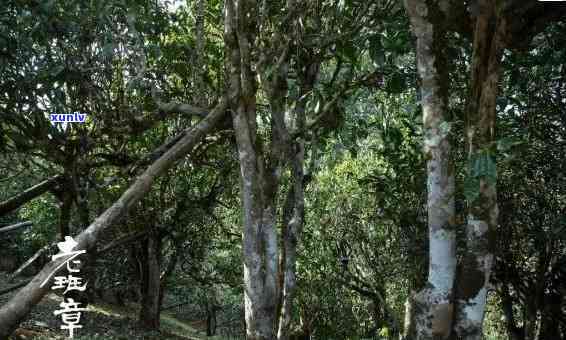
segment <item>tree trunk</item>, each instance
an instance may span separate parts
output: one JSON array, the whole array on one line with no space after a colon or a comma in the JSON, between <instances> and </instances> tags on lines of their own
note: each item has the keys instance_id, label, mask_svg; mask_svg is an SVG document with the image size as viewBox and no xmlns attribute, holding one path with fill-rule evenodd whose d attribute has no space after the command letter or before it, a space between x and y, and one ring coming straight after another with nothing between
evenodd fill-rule
<instances>
[{"instance_id":1,"label":"tree trunk","mask_svg":"<svg viewBox=\"0 0 566 340\"><path fill-rule=\"evenodd\" d=\"M207 336L212 336L216 335L217 320L216 317L216 310L213 305L208 307L207 312Z\"/></svg>"},{"instance_id":2,"label":"tree trunk","mask_svg":"<svg viewBox=\"0 0 566 340\"><path fill-rule=\"evenodd\" d=\"M523 318L524 340L537 340L538 316L538 312L531 298L526 300L524 309Z\"/></svg>"},{"instance_id":3,"label":"tree trunk","mask_svg":"<svg viewBox=\"0 0 566 340\"><path fill-rule=\"evenodd\" d=\"M87 179L88 173L86 170L84 174L78 175L75 171L73 174L73 179L75 183L76 193L76 208L79 219L81 231L87 229L90 223L90 212L88 200L88 189L82 180L83 178ZM86 290L84 298L87 303L94 300L96 296L96 288L94 282L96 282L97 275L95 265L98 255L95 247L92 250L86 253L82 260L84 269L82 272L85 282L91 282L91 284L87 284ZM82 178L78 178L80 175Z\"/></svg>"},{"instance_id":4,"label":"tree trunk","mask_svg":"<svg viewBox=\"0 0 566 340\"><path fill-rule=\"evenodd\" d=\"M294 181L293 186L289 193L292 197L292 214L290 219L284 217L284 224L283 243L284 261L281 275L284 276L281 294L281 306L280 317L278 325L278 340L288 340L292 314L292 304L296 286L296 264L297 246L303 224L304 215L303 175L304 145L296 145L299 149L297 153L293 168Z\"/></svg>"},{"instance_id":5,"label":"tree trunk","mask_svg":"<svg viewBox=\"0 0 566 340\"><path fill-rule=\"evenodd\" d=\"M73 202L73 194L65 189L64 190L66 191L62 192L60 206L60 212L58 229L57 234L57 239L60 241L64 241L66 236L70 236L70 230L69 226L71 218L71 213Z\"/></svg>"},{"instance_id":6,"label":"tree trunk","mask_svg":"<svg viewBox=\"0 0 566 340\"><path fill-rule=\"evenodd\" d=\"M276 195L278 183L278 174L273 172L276 168L265 162L260 139L257 134L256 117L256 88L255 75L252 69L251 49L255 34L256 25L254 16L248 14L256 11L256 3L251 1L225 1L225 35L227 63L229 67L229 81L233 123L239 156L240 170L240 193L242 202L243 218L244 295L246 328L246 338L252 340L274 340L274 325L278 292L278 256L276 222Z\"/></svg>"},{"instance_id":7,"label":"tree trunk","mask_svg":"<svg viewBox=\"0 0 566 340\"><path fill-rule=\"evenodd\" d=\"M234 116L234 124L240 157L241 179L241 194L243 205L243 215L244 229L243 233L245 304L247 332L247 339L273 339L277 294L277 267L278 261L277 238L275 219L275 199L269 199L270 192L265 192L264 183L268 188L275 185L273 178L265 178L261 156L254 148L250 136L254 135L249 128L246 116L247 111L240 109Z\"/></svg>"},{"instance_id":8,"label":"tree trunk","mask_svg":"<svg viewBox=\"0 0 566 340\"><path fill-rule=\"evenodd\" d=\"M503 41L505 26L505 19L496 13L495 3L487 0L480 0L474 35L471 75L471 94L467 112L466 131L469 166L466 182L468 212L466 230L466 249L459 270L456 286L456 317L454 329L456 339L481 339L488 285L494 256L495 234L498 212L496 198L495 141L496 100L498 92L499 69L504 46Z\"/></svg>"},{"instance_id":9,"label":"tree trunk","mask_svg":"<svg viewBox=\"0 0 566 340\"><path fill-rule=\"evenodd\" d=\"M210 114L195 126L188 131L184 137L145 170L119 199L101 215L85 230L74 238L78 243L74 250L90 250L95 246L102 232L115 223L137 202L150 190L154 180L163 173L174 165L176 161L184 156L213 129L220 120L225 116L226 102L222 97L220 102ZM33 280L11 298L0 310L0 339L5 339L14 331L22 320L50 289L54 270L63 264L65 259L61 258L55 261L49 262Z\"/></svg>"},{"instance_id":10,"label":"tree trunk","mask_svg":"<svg viewBox=\"0 0 566 340\"><path fill-rule=\"evenodd\" d=\"M501 304L501 308L503 312L505 318L505 322L508 336L510 340L525 340L524 333L524 327L518 327L514 316L513 307L513 301L509 293L509 289L504 283L500 292Z\"/></svg>"},{"instance_id":11,"label":"tree trunk","mask_svg":"<svg viewBox=\"0 0 566 340\"><path fill-rule=\"evenodd\" d=\"M142 251L146 252L145 260L142 264L142 291L141 307L139 317L139 323L141 327L150 330L158 330L160 325L160 290L161 286L160 273L161 238L157 230L153 226L149 233L147 240L143 242L144 246Z\"/></svg>"},{"instance_id":12,"label":"tree trunk","mask_svg":"<svg viewBox=\"0 0 566 340\"><path fill-rule=\"evenodd\" d=\"M427 160L427 169L429 249L429 262L428 285L414 296L414 334L409 334L410 339L448 339L451 330L453 311L452 297L456 266L455 214L454 201L454 171L450 155L451 145L449 133L451 124L447 109L447 97L448 73L446 59L444 31L439 23L442 12L439 7L432 2L421 0L405 0L405 5L411 21L413 32L417 39L417 55L418 71L422 82L421 86L424 129L425 156Z\"/></svg>"},{"instance_id":13,"label":"tree trunk","mask_svg":"<svg viewBox=\"0 0 566 340\"><path fill-rule=\"evenodd\" d=\"M168 281L176 267L181 249L181 245L176 245L175 250L174 250L164 271L160 277L160 292L159 303L160 309L163 304L163 300L165 292L167 287Z\"/></svg>"},{"instance_id":14,"label":"tree trunk","mask_svg":"<svg viewBox=\"0 0 566 340\"><path fill-rule=\"evenodd\" d=\"M405 313L404 318L403 331L401 339L404 340L408 340L416 334L415 323L414 324L415 318L415 307L414 296L416 292L411 291L405 303Z\"/></svg>"},{"instance_id":15,"label":"tree trunk","mask_svg":"<svg viewBox=\"0 0 566 340\"><path fill-rule=\"evenodd\" d=\"M282 99L285 95L287 72L287 66L282 64L282 71L277 81L273 83L272 96L274 109L278 109L279 121L275 126L278 131L279 137L276 143L283 144L283 151L287 162L291 167L292 182L286 200L283 213L282 240L280 279L281 292L279 301L278 340L285 340L289 338L292 315L292 308L296 287L296 271L297 249L304 223L304 196L305 184L304 167L305 141L302 137L292 140L284 121L285 112ZM320 62L306 59L302 59L303 64L297 68L300 70L299 77L300 84L299 95L299 100L295 105L295 129L299 135L304 136L306 125L306 117L305 113L308 95L312 90L319 72ZM278 98L282 103L277 104Z\"/></svg>"},{"instance_id":16,"label":"tree trunk","mask_svg":"<svg viewBox=\"0 0 566 340\"><path fill-rule=\"evenodd\" d=\"M206 288L207 292L206 293L206 300L207 322L206 324L207 328L207 336L212 336L216 335L217 322L216 313L218 309L218 305L216 295L216 291L214 285Z\"/></svg>"},{"instance_id":17,"label":"tree trunk","mask_svg":"<svg viewBox=\"0 0 566 340\"><path fill-rule=\"evenodd\" d=\"M561 308L561 303L562 297L558 294L553 294L552 292L548 298L548 302L545 306L541 316L541 320L540 331L538 339L542 340L547 339L564 339L564 337L561 337L559 316L563 315Z\"/></svg>"}]
</instances>

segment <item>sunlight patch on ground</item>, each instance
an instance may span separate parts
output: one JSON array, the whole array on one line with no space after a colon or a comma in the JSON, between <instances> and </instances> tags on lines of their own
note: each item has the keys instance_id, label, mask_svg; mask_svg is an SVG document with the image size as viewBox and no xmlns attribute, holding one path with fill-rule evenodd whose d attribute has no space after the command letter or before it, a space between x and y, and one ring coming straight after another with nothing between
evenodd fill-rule
<instances>
[{"instance_id":1,"label":"sunlight patch on ground","mask_svg":"<svg viewBox=\"0 0 566 340\"><path fill-rule=\"evenodd\" d=\"M188 338L189 339L198 340L202 339L198 331L187 324L165 313L161 313L161 317L160 318L163 328L165 328L172 333L179 336ZM216 338L208 337L208 339L214 339Z\"/></svg>"}]
</instances>

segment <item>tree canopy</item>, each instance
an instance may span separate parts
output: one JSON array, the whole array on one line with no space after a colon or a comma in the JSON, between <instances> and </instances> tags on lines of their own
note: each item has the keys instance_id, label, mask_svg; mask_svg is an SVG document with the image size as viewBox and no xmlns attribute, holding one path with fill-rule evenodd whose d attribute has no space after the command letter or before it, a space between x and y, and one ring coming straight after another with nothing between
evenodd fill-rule
<instances>
[{"instance_id":1,"label":"tree canopy","mask_svg":"<svg viewBox=\"0 0 566 340\"><path fill-rule=\"evenodd\" d=\"M529 0L280 1L6 0L0 10L0 268L0 339L13 339L34 332L49 339L66 336L54 314L39 321L35 312L49 300L76 301L90 308L82 317L86 324L75 332L96 338L100 333L93 310L104 303L132 310L136 329L125 335L118 324L109 327L103 338L244 338L252 340L323 339L496 339L527 340L566 339L566 3ZM77 242L74 250L82 250L80 269L86 289L53 291L54 276L72 274L63 257L53 261L67 235ZM173 334L167 322L173 319L196 334ZM30 320L50 325L58 331L29 329Z\"/></svg>"}]
</instances>

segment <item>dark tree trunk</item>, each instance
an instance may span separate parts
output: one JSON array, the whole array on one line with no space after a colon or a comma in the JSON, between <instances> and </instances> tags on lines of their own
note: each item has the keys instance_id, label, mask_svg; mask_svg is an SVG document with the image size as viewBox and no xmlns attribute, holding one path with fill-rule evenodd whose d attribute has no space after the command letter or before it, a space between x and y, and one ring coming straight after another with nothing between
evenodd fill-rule
<instances>
[{"instance_id":1,"label":"dark tree trunk","mask_svg":"<svg viewBox=\"0 0 566 340\"><path fill-rule=\"evenodd\" d=\"M206 307L207 315L207 320L206 324L207 328L207 336L212 336L216 335L217 323L217 317L216 313L218 309L216 298L216 293L213 286L207 289L211 290L207 295Z\"/></svg>"},{"instance_id":2,"label":"dark tree trunk","mask_svg":"<svg viewBox=\"0 0 566 340\"><path fill-rule=\"evenodd\" d=\"M142 272L141 306L139 318L139 323L143 328L151 330L158 330L160 325L160 290L161 286L160 273L161 238L157 230L153 227L148 236L147 240L142 243L143 250L146 252L145 260L142 264L143 267Z\"/></svg>"},{"instance_id":3,"label":"dark tree trunk","mask_svg":"<svg viewBox=\"0 0 566 340\"><path fill-rule=\"evenodd\" d=\"M561 303L562 297L557 294L552 294L555 295L548 298L548 304L546 304L542 313L541 318L540 333L539 338L540 340L549 339L564 339L561 334L559 317L564 315L561 308Z\"/></svg>"},{"instance_id":4,"label":"dark tree trunk","mask_svg":"<svg viewBox=\"0 0 566 340\"><path fill-rule=\"evenodd\" d=\"M527 299L526 303L525 303L523 316L524 340L537 340L538 316L537 310L533 303L532 299Z\"/></svg>"},{"instance_id":5,"label":"dark tree trunk","mask_svg":"<svg viewBox=\"0 0 566 340\"><path fill-rule=\"evenodd\" d=\"M216 309L212 308L208 310L207 315L207 336L212 336L216 335L217 320L216 317Z\"/></svg>"},{"instance_id":6,"label":"dark tree trunk","mask_svg":"<svg viewBox=\"0 0 566 340\"><path fill-rule=\"evenodd\" d=\"M61 176L57 176L50 179L44 181L36 185L31 187L11 198L7 200L0 203L0 216L8 213L13 210L14 210L33 199L41 195L56 185Z\"/></svg>"},{"instance_id":7,"label":"dark tree trunk","mask_svg":"<svg viewBox=\"0 0 566 340\"><path fill-rule=\"evenodd\" d=\"M513 310L513 301L509 293L508 287L504 285L500 291L501 305L505 319L506 326L508 335L510 340L524 340L524 328L518 327L515 318Z\"/></svg>"},{"instance_id":8,"label":"dark tree trunk","mask_svg":"<svg viewBox=\"0 0 566 340\"><path fill-rule=\"evenodd\" d=\"M58 225L57 239L64 242L65 236L70 236L70 227L69 227L73 202L73 194L69 191L64 191L61 196L60 208L59 227Z\"/></svg>"},{"instance_id":9,"label":"dark tree trunk","mask_svg":"<svg viewBox=\"0 0 566 340\"><path fill-rule=\"evenodd\" d=\"M181 250L178 244L170 258L166 268L160 278L160 288L159 305L161 310L163 305L163 301L168 281L176 266L178 261L178 255Z\"/></svg>"}]
</instances>

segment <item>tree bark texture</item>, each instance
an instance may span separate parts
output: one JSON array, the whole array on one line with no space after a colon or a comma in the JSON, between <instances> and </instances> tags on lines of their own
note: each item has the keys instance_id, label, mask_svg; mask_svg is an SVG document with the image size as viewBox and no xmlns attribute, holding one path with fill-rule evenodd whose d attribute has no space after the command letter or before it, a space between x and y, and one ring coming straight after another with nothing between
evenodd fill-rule
<instances>
[{"instance_id":1,"label":"tree bark texture","mask_svg":"<svg viewBox=\"0 0 566 340\"><path fill-rule=\"evenodd\" d=\"M494 257L495 233L498 218L495 163L495 140L496 100L498 93L499 72L504 46L504 38L506 26L505 18L497 14L494 2L486 0L478 1L479 10L475 25L471 71L471 94L468 102L466 125L467 151L469 166L466 182L471 191L467 198L466 247L459 270L456 285L456 311L454 329L454 336L458 339L480 340L482 336L482 326L485 310L488 285Z\"/></svg>"},{"instance_id":2,"label":"tree bark texture","mask_svg":"<svg viewBox=\"0 0 566 340\"><path fill-rule=\"evenodd\" d=\"M252 1L229 1L225 3L225 35L227 63L229 67L229 95L240 166L240 186L243 216L244 295L246 328L246 338L254 340L274 339L274 325L278 292L278 257L275 198L278 178L266 164L260 139L257 134L256 117L256 88L255 75L252 69L251 51L256 32L255 14L247 15L257 11L256 3Z\"/></svg>"},{"instance_id":3,"label":"tree bark texture","mask_svg":"<svg viewBox=\"0 0 566 340\"><path fill-rule=\"evenodd\" d=\"M226 103L223 97L210 114L195 126L177 143L146 169L122 195L117 201L102 214L85 230L74 238L78 243L74 250L87 250L87 252L94 247L102 232L122 218L126 212L150 190L154 180L174 165L176 161L184 156L213 129L220 120L225 116ZM28 284L14 295L0 310L0 338L5 339L10 335L21 321L41 299L49 291L55 269L64 263L64 259L60 258L47 264ZM47 283L40 287L46 279Z\"/></svg>"},{"instance_id":4,"label":"tree bark texture","mask_svg":"<svg viewBox=\"0 0 566 340\"><path fill-rule=\"evenodd\" d=\"M414 317L413 334L409 334L409 339L447 339L450 335L454 309L452 301L453 287L456 270L456 239L455 235L454 174L453 164L450 155L451 150L450 133L451 123L447 107L447 94L448 70L445 58L446 50L445 32L440 23L442 20L440 6L434 2L419 0L405 0L405 5L411 21L413 32L417 39L417 58L418 72L421 79L421 101L423 110L425 157L427 161L427 203L429 238L429 261L428 282L424 289L415 294L413 298Z\"/></svg>"},{"instance_id":5,"label":"tree bark texture","mask_svg":"<svg viewBox=\"0 0 566 340\"><path fill-rule=\"evenodd\" d=\"M248 339L287 339L291 317L291 309L295 286L296 247L303 224L304 207L303 188L303 168L304 148L303 135L293 141L286 122L286 108L289 42L279 30L260 38L271 40L268 45L259 44L258 31L264 22L258 23L256 18L266 19L267 7L259 9L255 1L227 1L225 5L225 20L226 62L229 66L230 102L241 170L241 193L243 216L244 285L246 332ZM271 130L270 139L262 138L257 131L256 88L255 72L251 70L254 62L251 57L254 53L259 55L260 60L275 59L269 71L258 62L260 84L268 100L270 109ZM283 218L283 241L280 250L277 234L277 199L280 188L280 180L286 166L291 170L291 185ZM295 111L295 124L298 132L302 134L305 126L304 103L298 102ZM290 14L295 2L289 0L286 5L287 12L281 26L285 27L293 18ZM306 68L311 73L319 70ZM259 16L247 14L261 12ZM281 249L282 261L278 261Z\"/></svg>"}]
</instances>

